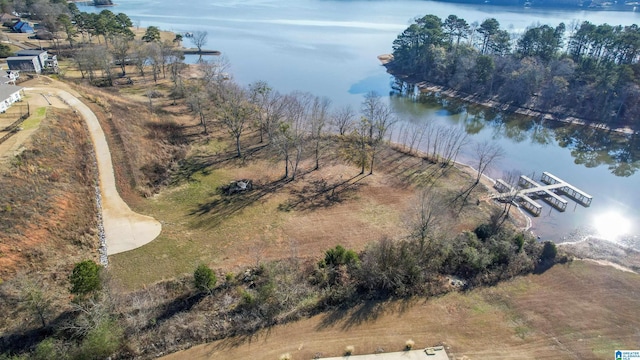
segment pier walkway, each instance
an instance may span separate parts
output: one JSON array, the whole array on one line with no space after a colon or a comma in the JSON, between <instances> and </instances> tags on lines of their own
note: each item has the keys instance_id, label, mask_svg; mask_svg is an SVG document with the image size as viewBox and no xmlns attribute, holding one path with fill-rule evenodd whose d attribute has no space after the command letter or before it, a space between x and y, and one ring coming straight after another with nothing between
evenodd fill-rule
<instances>
[{"instance_id":1,"label":"pier walkway","mask_svg":"<svg viewBox=\"0 0 640 360\"><path fill-rule=\"evenodd\" d=\"M539 216L542 210L542 206L534 200L534 197L542 199L553 207L560 211L565 211L569 202L559 195L565 195L585 207L591 206L592 196L548 172L543 172L540 180L544 185L538 183L526 176L521 175L518 182L518 188L515 188L501 179L496 180L494 187L499 193L492 196L492 198L505 201L511 201L523 207L535 216Z\"/></svg>"}]
</instances>

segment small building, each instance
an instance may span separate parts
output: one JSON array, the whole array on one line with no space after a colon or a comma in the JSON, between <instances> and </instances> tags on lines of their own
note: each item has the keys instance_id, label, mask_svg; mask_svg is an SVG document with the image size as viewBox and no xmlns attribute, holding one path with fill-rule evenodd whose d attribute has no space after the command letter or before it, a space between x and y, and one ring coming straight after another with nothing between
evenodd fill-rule
<instances>
[{"instance_id":1,"label":"small building","mask_svg":"<svg viewBox=\"0 0 640 360\"><path fill-rule=\"evenodd\" d=\"M21 101L21 95L20 93L23 88L19 86L2 84L0 86L0 113L4 113L11 105L18 101Z\"/></svg>"},{"instance_id":2,"label":"small building","mask_svg":"<svg viewBox=\"0 0 640 360\"><path fill-rule=\"evenodd\" d=\"M25 33L33 33L34 31L33 27L26 22L22 21L18 21L17 23L13 25L12 29L14 32Z\"/></svg>"},{"instance_id":3,"label":"small building","mask_svg":"<svg viewBox=\"0 0 640 360\"><path fill-rule=\"evenodd\" d=\"M42 67L39 60L38 56L13 56L6 59L9 69L19 71L26 72L30 72L40 74L42 71Z\"/></svg>"}]
</instances>

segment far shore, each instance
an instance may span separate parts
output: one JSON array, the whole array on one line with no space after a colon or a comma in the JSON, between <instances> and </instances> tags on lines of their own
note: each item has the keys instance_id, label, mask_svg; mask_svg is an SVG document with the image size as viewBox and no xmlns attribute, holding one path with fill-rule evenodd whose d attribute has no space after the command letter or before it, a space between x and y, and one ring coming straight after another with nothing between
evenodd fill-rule
<instances>
[{"instance_id":1,"label":"far shore","mask_svg":"<svg viewBox=\"0 0 640 360\"><path fill-rule=\"evenodd\" d=\"M419 88L421 93L438 93L447 97L456 99L490 108L498 109L505 112L528 116L546 121L553 121L584 126L588 126L594 128L626 135L632 135L640 132L629 127L623 127L613 128L604 123L595 122L571 116L564 116L560 114L554 114L524 107L518 107L502 103L492 100L482 99L470 94L463 93L454 89L448 88L445 86L437 85L424 81L420 81L414 84ZM393 60L393 54L383 54L378 56L378 58L382 64L389 70L388 66Z\"/></svg>"}]
</instances>

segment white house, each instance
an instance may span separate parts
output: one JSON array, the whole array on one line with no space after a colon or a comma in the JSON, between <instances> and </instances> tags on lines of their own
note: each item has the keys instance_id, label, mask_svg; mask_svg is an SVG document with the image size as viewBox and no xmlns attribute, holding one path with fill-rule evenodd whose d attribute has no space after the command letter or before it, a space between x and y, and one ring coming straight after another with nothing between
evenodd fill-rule
<instances>
[{"instance_id":1,"label":"white house","mask_svg":"<svg viewBox=\"0 0 640 360\"><path fill-rule=\"evenodd\" d=\"M18 101L21 101L21 91L23 87L12 85L0 84L0 113L4 113L12 104Z\"/></svg>"}]
</instances>

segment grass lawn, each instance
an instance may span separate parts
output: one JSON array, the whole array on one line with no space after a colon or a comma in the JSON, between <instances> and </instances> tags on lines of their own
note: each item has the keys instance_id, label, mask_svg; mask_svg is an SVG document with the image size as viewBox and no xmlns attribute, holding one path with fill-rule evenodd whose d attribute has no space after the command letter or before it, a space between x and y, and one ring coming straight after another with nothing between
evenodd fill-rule
<instances>
[{"instance_id":1,"label":"grass lawn","mask_svg":"<svg viewBox=\"0 0 640 360\"><path fill-rule=\"evenodd\" d=\"M22 123L21 127L25 130L33 129L34 128L38 127L41 121L45 118L46 112L46 107L42 107L38 108Z\"/></svg>"}]
</instances>

